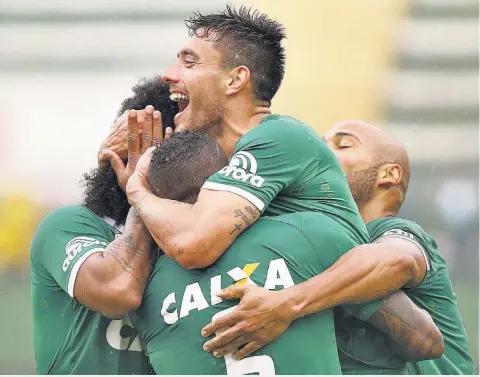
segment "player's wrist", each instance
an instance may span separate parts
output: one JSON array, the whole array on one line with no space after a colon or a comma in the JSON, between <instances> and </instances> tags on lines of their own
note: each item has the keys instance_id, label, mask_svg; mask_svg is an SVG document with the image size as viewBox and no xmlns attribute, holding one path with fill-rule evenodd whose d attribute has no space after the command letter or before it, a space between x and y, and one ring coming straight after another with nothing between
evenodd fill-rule
<instances>
[{"instance_id":1,"label":"player's wrist","mask_svg":"<svg viewBox=\"0 0 480 377\"><path fill-rule=\"evenodd\" d=\"M302 296L301 292L294 286L293 287L285 289L281 291L285 298L286 303L288 310L291 314L293 321L304 316L304 309L306 305L305 301Z\"/></svg>"},{"instance_id":2,"label":"player's wrist","mask_svg":"<svg viewBox=\"0 0 480 377\"><path fill-rule=\"evenodd\" d=\"M134 175L129 179L126 188L126 192L129 203L134 207L139 214L141 213L140 209L140 203L150 200L148 199L153 195L150 190L148 186L142 183L140 179Z\"/></svg>"}]
</instances>

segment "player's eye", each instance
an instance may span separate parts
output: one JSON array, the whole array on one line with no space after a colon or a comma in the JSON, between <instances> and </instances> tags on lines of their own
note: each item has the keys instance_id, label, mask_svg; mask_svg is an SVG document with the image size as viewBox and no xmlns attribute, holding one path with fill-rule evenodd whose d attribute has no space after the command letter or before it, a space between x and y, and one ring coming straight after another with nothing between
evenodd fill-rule
<instances>
[{"instance_id":1,"label":"player's eye","mask_svg":"<svg viewBox=\"0 0 480 377\"><path fill-rule=\"evenodd\" d=\"M187 58L184 59L184 65L188 67L190 67L194 65L195 63L196 62L191 59L187 57Z\"/></svg>"}]
</instances>

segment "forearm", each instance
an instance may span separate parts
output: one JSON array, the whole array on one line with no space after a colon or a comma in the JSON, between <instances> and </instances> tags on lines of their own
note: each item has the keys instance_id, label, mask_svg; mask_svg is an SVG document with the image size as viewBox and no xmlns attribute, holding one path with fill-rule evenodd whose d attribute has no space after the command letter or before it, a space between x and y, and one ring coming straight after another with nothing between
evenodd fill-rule
<instances>
[{"instance_id":1,"label":"forearm","mask_svg":"<svg viewBox=\"0 0 480 377\"><path fill-rule=\"evenodd\" d=\"M390 341L392 349L401 357L405 360L414 362L422 360L438 358L443 354L443 337L430 316L426 311L418 308L408 297L403 291L398 291L388 296L383 303L381 307L368 321L387 335Z\"/></svg>"},{"instance_id":2,"label":"forearm","mask_svg":"<svg viewBox=\"0 0 480 377\"><path fill-rule=\"evenodd\" d=\"M401 288L405 283L411 279L411 273L408 267L408 261L404 261L402 256L382 250L385 245L377 244L369 244L356 247L344 255L332 266L320 274L298 285L287 289L289 297L295 307L297 318L343 304L367 302L383 297Z\"/></svg>"},{"instance_id":3,"label":"forearm","mask_svg":"<svg viewBox=\"0 0 480 377\"><path fill-rule=\"evenodd\" d=\"M118 237L108 245L103 254L106 264L115 265L116 268L108 270L113 272L109 279L117 281L121 279L129 281L131 286L135 288L142 296L152 268L151 261L152 238L147 228L133 206L129 211L126 222L123 234ZM106 265L104 269L109 269Z\"/></svg>"},{"instance_id":4,"label":"forearm","mask_svg":"<svg viewBox=\"0 0 480 377\"><path fill-rule=\"evenodd\" d=\"M185 250L185 245L195 232L198 216L195 212L192 204L183 203L167 199L160 198L149 192L144 191L132 201L133 205L145 224L154 240L164 253L174 260L178 261L188 250Z\"/></svg>"},{"instance_id":5,"label":"forearm","mask_svg":"<svg viewBox=\"0 0 480 377\"><path fill-rule=\"evenodd\" d=\"M156 242L167 255L185 268L204 268L214 263L227 249L240 233L257 220L261 213L243 198L227 192L201 192L195 204L188 204L157 197L148 190L139 190L135 192L129 192L129 199L132 205L136 208Z\"/></svg>"},{"instance_id":6,"label":"forearm","mask_svg":"<svg viewBox=\"0 0 480 377\"><path fill-rule=\"evenodd\" d=\"M120 317L139 307L152 268L151 257L152 238L140 217L132 207L128 215L124 232L107 246L103 252L94 254L85 261L80 270L75 285L75 296L79 302L109 317Z\"/></svg>"}]
</instances>

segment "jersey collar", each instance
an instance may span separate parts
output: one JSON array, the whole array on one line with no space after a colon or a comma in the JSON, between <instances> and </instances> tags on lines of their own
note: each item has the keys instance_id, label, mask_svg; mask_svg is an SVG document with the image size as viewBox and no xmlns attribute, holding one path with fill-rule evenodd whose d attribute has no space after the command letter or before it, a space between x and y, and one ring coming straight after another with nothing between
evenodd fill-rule
<instances>
[{"instance_id":1,"label":"jersey collar","mask_svg":"<svg viewBox=\"0 0 480 377\"><path fill-rule=\"evenodd\" d=\"M123 233L125 226L122 224L118 223L114 220L111 218L107 216L103 216L104 221L108 223L109 225L113 227L121 233Z\"/></svg>"}]
</instances>

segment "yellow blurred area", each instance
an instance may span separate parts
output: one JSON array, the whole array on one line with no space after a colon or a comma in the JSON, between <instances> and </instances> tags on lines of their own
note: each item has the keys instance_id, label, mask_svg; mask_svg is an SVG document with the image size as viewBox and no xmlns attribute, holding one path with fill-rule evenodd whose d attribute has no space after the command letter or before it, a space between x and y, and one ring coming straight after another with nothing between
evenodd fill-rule
<instances>
[{"instance_id":1,"label":"yellow blurred area","mask_svg":"<svg viewBox=\"0 0 480 377\"><path fill-rule=\"evenodd\" d=\"M16 193L11 193L4 196L0 201L0 265L10 267L24 267L28 266L29 250L30 243L36 227L43 216L44 212L41 206L27 197Z\"/></svg>"},{"instance_id":2,"label":"yellow blurred area","mask_svg":"<svg viewBox=\"0 0 480 377\"><path fill-rule=\"evenodd\" d=\"M290 0L251 0L247 3L279 20L285 25L288 37L285 44L287 51L287 60L285 80L273 102L273 112L295 116L313 127L322 135L333 123L348 119L360 119L378 124L382 121L384 114L385 79L389 73L394 56L394 36L402 17L407 10L408 1L404 0L391 1L379 0L360 1L342 0L329 1L323 0L303 0L295 7Z\"/></svg>"}]
</instances>

